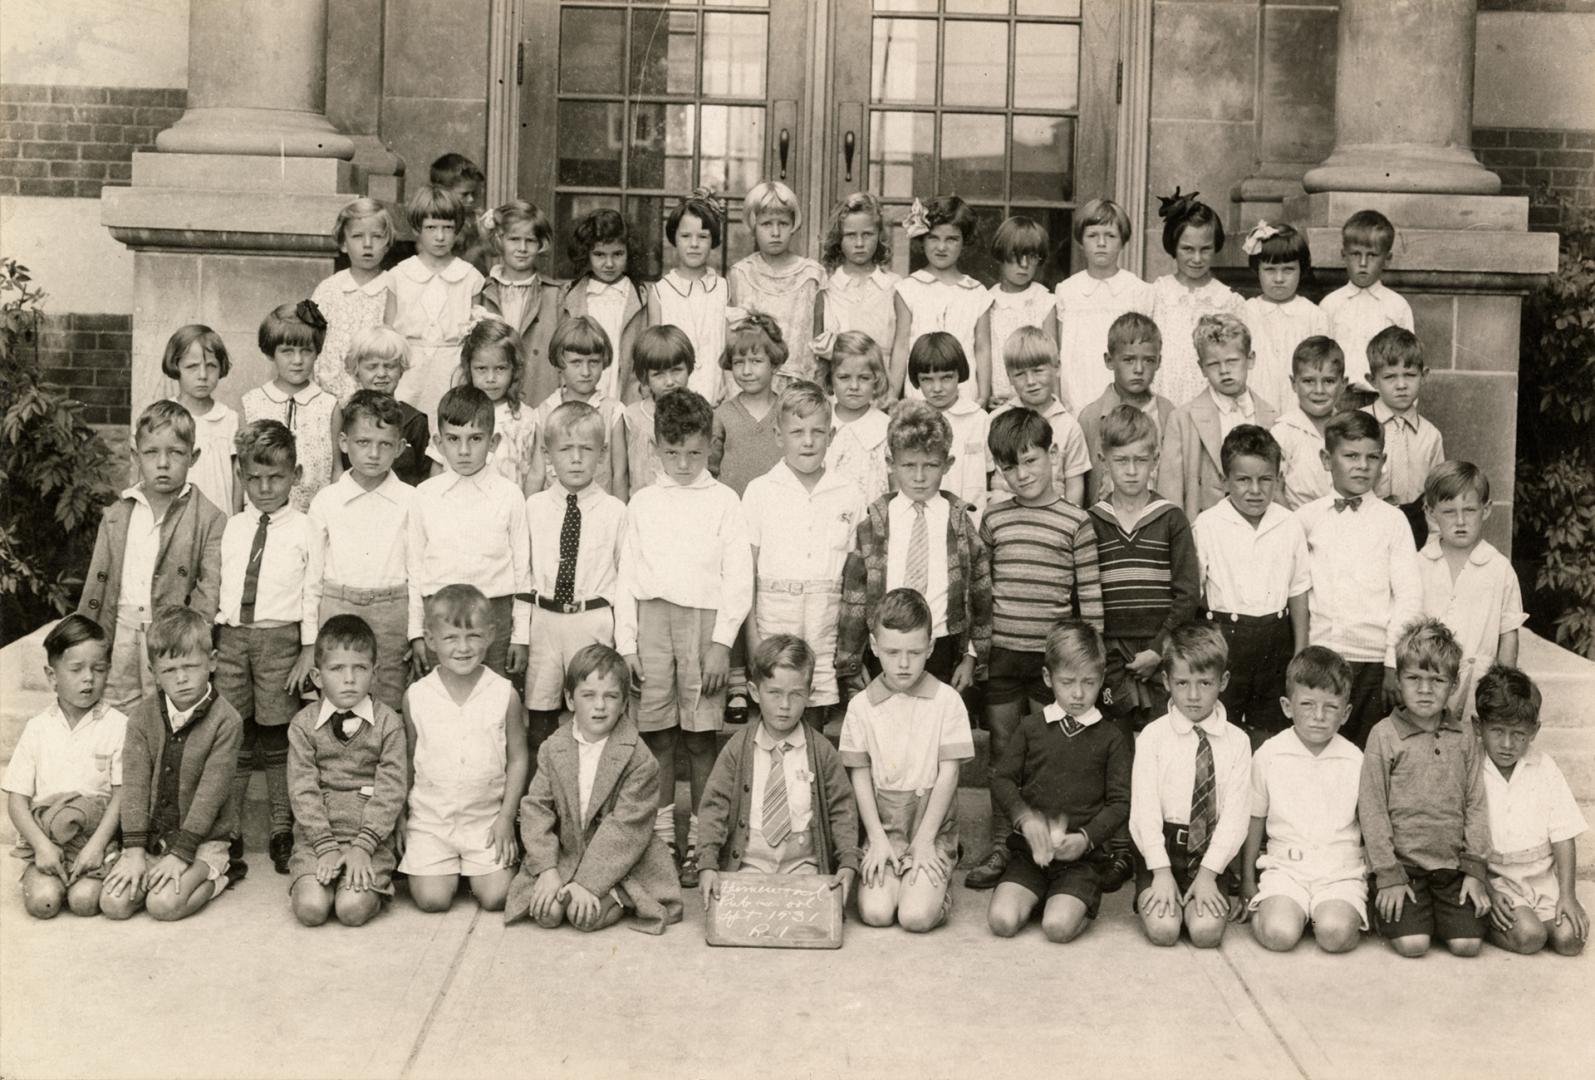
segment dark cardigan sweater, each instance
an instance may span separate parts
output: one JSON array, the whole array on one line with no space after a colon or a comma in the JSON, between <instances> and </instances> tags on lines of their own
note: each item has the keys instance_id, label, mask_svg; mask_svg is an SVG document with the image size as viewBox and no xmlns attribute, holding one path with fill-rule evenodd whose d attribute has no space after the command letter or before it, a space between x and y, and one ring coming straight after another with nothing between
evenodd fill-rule
<instances>
[{"instance_id":1,"label":"dark cardigan sweater","mask_svg":"<svg viewBox=\"0 0 1595 1080\"><path fill-rule=\"evenodd\" d=\"M208 840L229 840L239 829L239 810L232 787L242 738L242 722L238 712L210 687L210 701L204 715L190 721L178 781L179 831L167 837L168 851L191 863L199 843ZM123 847L144 848L158 837L152 836L152 820L158 793L158 780L167 740L167 723L162 711L162 694L145 698L129 716L124 743L121 823Z\"/></svg>"}]
</instances>

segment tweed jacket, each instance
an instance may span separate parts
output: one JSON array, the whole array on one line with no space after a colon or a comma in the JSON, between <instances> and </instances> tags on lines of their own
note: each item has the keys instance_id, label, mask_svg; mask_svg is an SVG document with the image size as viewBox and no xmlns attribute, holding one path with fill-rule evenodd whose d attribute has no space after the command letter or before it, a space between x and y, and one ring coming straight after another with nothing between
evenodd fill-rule
<instances>
[{"instance_id":1,"label":"tweed jacket","mask_svg":"<svg viewBox=\"0 0 1595 1080\"><path fill-rule=\"evenodd\" d=\"M633 347L638 336L647 326L647 307L640 287L632 280L629 288L623 313L621 341L611 343L614 364L617 368L614 397L627 404L639 399L640 393L631 360ZM587 314L587 276L580 276L562 287L559 306L561 320Z\"/></svg>"},{"instance_id":2,"label":"tweed jacket","mask_svg":"<svg viewBox=\"0 0 1595 1080\"><path fill-rule=\"evenodd\" d=\"M653 830L657 801L658 765L629 717L621 719L610 733L600 757L590 799L588 821L580 821L578 750L569 720L543 744L538 753L537 769L520 807L520 830L525 854L504 906L506 925L528 916L534 883L544 870L555 868L563 882L577 882L600 899L620 885L635 911L634 929L658 935L683 916L683 906L674 859Z\"/></svg>"},{"instance_id":3,"label":"tweed jacket","mask_svg":"<svg viewBox=\"0 0 1595 1080\"><path fill-rule=\"evenodd\" d=\"M1091 472L1087 474L1084 507L1088 508L1109 495L1102 485L1107 473L1101 459L1102 451L1101 428L1108 414L1124 402L1115 386L1111 384L1099 398L1088 404L1079 412L1078 420L1086 445ZM1156 423L1160 433L1167 431L1169 419L1176 406L1161 394L1154 394Z\"/></svg>"},{"instance_id":4,"label":"tweed jacket","mask_svg":"<svg viewBox=\"0 0 1595 1080\"><path fill-rule=\"evenodd\" d=\"M1195 398L1173 411L1165 425L1156 485L1159 493L1183 510L1188 520L1194 522L1201 512L1224 500L1225 492L1221 460L1222 437L1218 407L1205 387ZM1254 415L1249 422L1268 431L1278 419L1278 411L1272 404L1249 389Z\"/></svg>"},{"instance_id":5,"label":"tweed jacket","mask_svg":"<svg viewBox=\"0 0 1595 1080\"><path fill-rule=\"evenodd\" d=\"M732 872L740 868L749 833L748 800L752 790L755 738L760 725L752 721L730 739L719 754L700 803L698 845L700 869ZM810 729L805 738L812 802L811 826L817 865L820 873L835 873L844 868L859 869L858 818L851 784L839 754L827 738Z\"/></svg>"},{"instance_id":6,"label":"tweed jacket","mask_svg":"<svg viewBox=\"0 0 1595 1080\"><path fill-rule=\"evenodd\" d=\"M192 485L170 507L160 528L160 545L151 591L152 611L168 605L189 606L213 622L219 608L220 544L227 517ZM134 500L125 496L105 508L77 611L99 623L114 640L117 608L121 594L123 559Z\"/></svg>"},{"instance_id":7,"label":"tweed jacket","mask_svg":"<svg viewBox=\"0 0 1595 1080\"><path fill-rule=\"evenodd\" d=\"M202 841L228 840L239 833L240 809L233 784L242 738L242 721L236 710L211 686L201 712L189 721L179 780L180 830L167 838L168 850L191 863ZM165 751L167 727L165 694L159 693L144 699L129 715L124 745L121 820L123 848L143 848L156 838L150 831L158 793L158 780Z\"/></svg>"},{"instance_id":8,"label":"tweed jacket","mask_svg":"<svg viewBox=\"0 0 1595 1080\"><path fill-rule=\"evenodd\" d=\"M548 346L560 317L560 298L566 283L559 281L551 281L539 275L536 279L538 293L536 301L528 305L519 326L514 327L522 343L525 368L522 390L523 400L534 407L559 388L559 371L548 360ZM502 285L489 275L476 299L476 304L491 313L502 318L501 294Z\"/></svg>"},{"instance_id":9,"label":"tweed jacket","mask_svg":"<svg viewBox=\"0 0 1595 1080\"><path fill-rule=\"evenodd\" d=\"M959 638L959 654L965 654L972 643L976 658L976 679L985 678L990 648L992 608L992 588L989 553L980 539L971 505L944 490L939 495L950 503L947 536L947 635ZM859 673L869 632L868 613L885 596L886 586L889 522L888 506L895 494L888 492L869 506L856 534L855 546L844 566L835 665L839 675Z\"/></svg>"}]
</instances>

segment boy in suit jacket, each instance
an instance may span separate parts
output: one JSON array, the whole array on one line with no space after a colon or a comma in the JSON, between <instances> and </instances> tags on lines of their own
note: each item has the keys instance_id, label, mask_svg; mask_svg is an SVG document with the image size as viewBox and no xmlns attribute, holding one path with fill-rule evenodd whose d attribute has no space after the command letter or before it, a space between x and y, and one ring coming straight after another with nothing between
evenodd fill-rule
<instances>
[{"instance_id":1,"label":"boy in suit jacket","mask_svg":"<svg viewBox=\"0 0 1595 1080\"><path fill-rule=\"evenodd\" d=\"M658 934L682 917L682 900L673 858L653 829L659 768L626 712L631 677L624 659L610 647L594 643L578 651L566 669L566 701L573 719L540 746L537 771L520 807L520 827L525 856L504 905L506 925L528 916L549 930L568 919L578 930L591 931L614 925L627 910L636 916L635 930Z\"/></svg>"},{"instance_id":2,"label":"boy in suit jacket","mask_svg":"<svg viewBox=\"0 0 1595 1080\"><path fill-rule=\"evenodd\" d=\"M1184 510L1187 518L1194 521L1201 512L1221 502L1226 496L1221 449L1225 437L1240 424L1254 424L1268 430L1279 419L1276 406L1247 388L1247 379L1255 360L1248 328L1238 316L1222 313L1200 317L1193 335L1201 369L1209 388L1173 411L1165 431L1157 487L1163 496Z\"/></svg>"},{"instance_id":3,"label":"boy in suit jacket","mask_svg":"<svg viewBox=\"0 0 1595 1080\"><path fill-rule=\"evenodd\" d=\"M158 401L144 410L135 426L134 451L141 482L123 491L119 500L105 509L77 611L103 626L110 640L110 667L104 700L126 713L156 690L145 646L146 631L157 609L169 606L190 607L212 622L219 608L221 539L227 516L187 481L188 471L198 458L194 418L183 406L173 401Z\"/></svg>"}]
</instances>

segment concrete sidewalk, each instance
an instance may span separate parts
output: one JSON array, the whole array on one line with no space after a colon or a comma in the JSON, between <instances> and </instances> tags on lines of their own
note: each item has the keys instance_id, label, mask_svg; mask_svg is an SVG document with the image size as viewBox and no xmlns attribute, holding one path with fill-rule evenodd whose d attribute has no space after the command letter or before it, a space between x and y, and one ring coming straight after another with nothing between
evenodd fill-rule
<instances>
[{"instance_id":1,"label":"concrete sidewalk","mask_svg":"<svg viewBox=\"0 0 1595 1080\"><path fill-rule=\"evenodd\" d=\"M1036 927L1009 941L992 938L984 924L986 896L960 889L951 925L925 937L849 923L840 952L711 949L703 943L701 906L689 896L687 920L656 939L619 926L594 936L503 924L462 898L447 915L423 915L402 898L365 929L300 928L289 913L284 879L258 858L248 879L188 923L28 918L21 909L17 862L7 857L0 886L0 1076L8 1077L748 1077L938 1077L1044 1073L1242 1078L1587 1076L1594 1047L1595 966L1590 958L1518 957L1491 948L1472 962L1435 953L1420 961L1400 960L1372 938L1347 957L1323 956L1309 942L1286 956L1261 951L1245 928L1233 928L1220 951L1152 948L1140 937L1125 890L1108 898L1098 924L1073 945L1050 946ZM1595 887L1584 881L1585 905L1595 906Z\"/></svg>"}]
</instances>

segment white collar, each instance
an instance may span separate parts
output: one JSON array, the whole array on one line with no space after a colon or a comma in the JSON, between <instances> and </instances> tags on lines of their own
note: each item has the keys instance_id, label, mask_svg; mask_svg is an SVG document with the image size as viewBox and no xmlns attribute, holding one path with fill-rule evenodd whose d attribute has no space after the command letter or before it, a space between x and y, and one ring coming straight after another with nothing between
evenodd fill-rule
<instances>
[{"instance_id":1,"label":"white collar","mask_svg":"<svg viewBox=\"0 0 1595 1080\"><path fill-rule=\"evenodd\" d=\"M1219 412L1235 414L1249 420L1255 415L1255 409L1250 390L1245 390L1239 398L1232 398L1218 393L1210 384L1207 389L1210 398Z\"/></svg>"},{"instance_id":2,"label":"white collar","mask_svg":"<svg viewBox=\"0 0 1595 1080\"><path fill-rule=\"evenodd\" d=\"M299 513L291 501L276 510L266 514L269 526L278 524L289 517L294 513ZM245 518L255 524L263 513L246 500L245 508L234 516Z\"/></svg>"},{"instance_id":3,"label":"white collar","mask_svg":"<svg viewBox=\"0 0 1595 1080\"><path fill-rule=\"evenodd\" d=\"M441 268L434 270L428 267L417 255L402 261L395 269L417 284L425 284L438 277L447 283L456 284L476 272L474 266L455 256Z\"/></svg>"},{"instance_id":4,"label":"white collar","mask_svg":"<svg viewBox=\"0 0 1595 1080\"><path fill-rule=\"evenodd\" d=\"M374 725L375 719L373 698L368 694L348 710L340 710L325 697L321 700L314 728L319 729L325 725L335 713L342 711L350 712L363 721Z\"/></svg>"},{"instance_id":5,"label":"white collar","mask_svg":"<svg viewBox=\"0 0 1595 1080\"><path fill-rule=\"evenodd\" d=\"M1090 274L1088 270L1081 270L1077 276L1083 279L1080 288L1083 295L1090 296L1105 287L1112 296L1117 296L1141 280L1132 272L1121 267L1116 269L1115 273L1106 279L1097 278Z\"/></svg>"},{"instance_id":6,"label":"white collar","mask_svg":"<svg viewBox=\"0 0 1595 1080\"><path fill-rule=\"evenodd\" d=\"M1216 702L1212 714L1200 721L1194 722L1185 717L1179 710L1171 705L1167 715L1175 732L1180 735L1189 734L1194 727L1199 727L1211 738L1222 738L1236 729L1228 723L1223 702Z\"/></svg>"},{"instance_id":7,"label":"white collar","mask_svg":"<svg viewBox=\"0 0 1595 1080\"><path fill-rule=\"evenodd\" d=\"M578 746L594 750L603 749L614 730L597 740L588 740L582 735L578 726L573 721L570 728L572 736Z\"/></svg>"},{"instance_id":8,"label":"white collar","mask_svg":"<svg viewBox=\"0 0 1595 1080\"><path fill-rule=\"evenodd\" d=\"M1092 509L1105 514L1109 520L1117 524L1122 531L1133 534L1146 522L1156 516L1154 512L1160 512L1173 505L1154 493L1146 505L1131 519L1127 521L1120 517L1110 498L1102 498Z\"/></svg>"},{"instance_id":9,"label":"white collar","mask_svg":"<svg viewBox=\"0 0 1595 1080\"><path fill-rule=\"evenodd\" d=\"M1484 768L1500 782L1509 786L1527 769L1536 769L1542 767L1546 758L1542 751L1531 746L1520 758L1516 765L1510 778L1503 775L1493 760L1486 754L1481 754L1484 760Z\"/></svg>"},{"instance_id":10,"label":"white collar","mask_svg":"<svg viewBox=\"0 0 1595 1080\"><path fill-rule=\"evenodd\" d=\"M590 482L578 492L572 492L558 480L554 479L546 489L554 499L563 504L571 493L576 495L578 506L583 508L603 496L603 492L596 482Z\"/></svg>"},{"instance_id":11,"label":"white collar","mask_svg":"<svg viewBox=\"0 0 1595 1080\"><path fill-rule=\"evenodd\" d=\"M590 297L601 296L623 290L627 283L624 277L618 279L613 282L605 283L594 277L587 277L586 282L586 294Z\"/></svg>"},{"instance_id":12,"label":"white collar","mask_svg":"<svg viewBox=\"0 0 1595 1080\"><path fill-rule=\"evenodd\" d=\"M1467 561L1469 565L1481 566L1486 565L1494 559L1499 557L1498 551L1486 540L1480 540L1469 552ZM1431 561L1438 561L1443 558L1443 549L1436 535L1431 534L1419 553Z\"/></svg>"},{"instance_id":13,"label":"white collar","mask_svg":"<svg viewBox=\"0 0 1595 1080\"><path fill-rule=\"evenodd\" d=\"M130 498L143 505L153 513L153 509L141 485L135 485L125 489L121 493L121 497ZM181 500L186 497L191 489L192 485L186 482L180 491L173 496L168 506L168 512Z\"/></svg>"},{"instance_id":14,"label":"white collar","mask_svg":"<svg viewBox=\"0 0 1595 1080\"><path fill-rule=\"evenodd\" d=\"M1043 297L1051 296L1039 283L1032 281L1026 288L1018 292L1011 292L1004 289L1000 282L991 286L989 290L995 306L1006 310L1024 307L1037 298L1037 294Z\"/></svg>"},{"instance_id":15,"label":"white collar","mask_svg":"<svg viewBox=\"0 0 1595 1080\"><path fill-rule=\"evenodd\" d=\"M941 279L933 272L927 268L923 268L909 275L915 280L925 284L934 284L941 283ZM984 286L976 279L966 274L962 274L954 284L959 288L984 290Z\"/></svg>"},{"instance_id":16,"label":"white collar","mask_svg":"<svg viewBox=\"0 0 1595 1080\"><path fill-rule=\"evenodd\" d=\"M1067 714L1063 707L1054 702L1043 706L1042 712L1043 720L1047 723L1062 723ZM1082 714L1073 717L1074 721L1083 728L1092 726L1103 718L1099 709L1092 707Z\"/></svg>"},{"instance_id":17,"label":"white collar","mask_svg":"<svg viewBox=\"0 0 1595 1080\"><path fill-rule=\"evenodd\" d=\"M1320 753L1315 755L1301 740L1292 726L1269 741L1279 740L1278 751L1294 757L1307 757L1319 760L1334 759L1360 760L1362 755L1353 744L1338 734L1334 735Z\"/></svg>"},{"instance_id":18,"label":"white collar","mask_svg":"<svg viewBox=\"0 0 1595 1080\"><path fill-rule=\"evenodd\" d=\"M361 293L371 297L379 296L389 289L388 271L380 271L369 281L362 285L355 280L350 269L346 268L334 275L333 284L344 294Z\"/></svg>"},{"instance_id":19,"label":"white collar","mask_svg":"<svg viewBox=\"0 0 1595 1080\"><path fill-rule=\"evenodd\" d=\"M1389 407L1382 398L1376 400L1371 407L1372 414L1379 421L1382 426L1394 420L1399 422L1410 430L1415 431L1420 427L1420 414L1416 402L1408 410L1399 413Z\"/></svg>"},{"instance_id":20,"label":"white collar","mask_svg":"<svg viewBox=\"0 0 1595 1080\"><path fill-rule=\"evenodd\" d=\"M695 289L706 295L712 295L721 285L722 280L712 266L706 266L704 274L698 279L689 278L682 274L679 268L673 269L661 279L662 283L667 284L680 296L690 298Z\"/></svg>"},{"instance_id":21,"label":"white collar","mask_svg":"<svg viewBox=\"0 0 1595 1080\"><path fill-rule=\"evenodd\" d=\"M59 699L56 699L45 713L46 717L73 733L84 730L105 718L111 711L110 705L102 699L94 704L80 719L76 728L69 724L60 705Z\"/></svg>"},{"instance_id":22,"label":"white collar","mask_svg":"<svg viewBox=\"0 0 1595 1080\"><path fill-rule=\"evenodd\" d=\"M891 288L893 275L882 266L876 265L869 274L859 275L849 274L843 265L838 265L831 274L828 283L829 287L840 289L858 288L868 281L883 291L887 291Z\"/></svg>"},{"instance_id":23,"label":"white collar","mask_svg":"<svg viewBox=\"0 0 1595 1080\"><path fill-rule=\"evenodd\" d=\"M1202 515L1215 514L1220 519L1249 531L1254 531L1251 523L1241 514L1227 495ZM1255 528L1255 533L1261 536L1291 519L1293 515L1280 504L1271 502L1265 510L1264 515Z\"/></svg>"},{"instance_id":24,"label":"white collar","mask_svg":"<svg viewBox=\"0 0 1595 1080\"><path fill-rule=\"evenodd\" d=\"M467 475L460 474L451 467L446 467L443 473L431 479L445 481L438 486L444 490L451 490L463 483L469 483L480 490L484 490L503 477L493 468L493 456L490 452L487 460L477 472Z\"/></svg>"},{"instance_id":25,"label":"white collar","mask_svg":"<svg viewBox=\"0 0 1595 1080\"><path fill-rule=\"evenodd\" d=\"M1377 300L1382 300L1389 290L1380 280L1365 288L1360 286L1348 280L1346 287L1354 298L1364 295L1370 296Z\"/></svg>"},{"instance_id":26,"label":"white collar","mask_svg":"<svg viewBox=\"0 0 1595 1080\"><path fill-rule=\"evenodd\" d=\"M807 744L806 736L804 730L804 725L801 721L794 729L782 737L782 742L791 750L805 749ZM767 751L772 749L777 745L761 720L755 732L754 739L756 745L760 748Z\"/></svg>"},{"instance_id":27,"label":"white collar","mask_svg":"<svg viewBox=\"0 0 1595 1080\"><path fill-rule=\"evenodd\" d=\"M977 413L985 413L978 403L960 394L953 404L946 409L944 413L960 416L971 415Z\"/></svg>"},{"instance_id":28,"label":"white collar","mask_svg":"<svg viewBox=\"0 0 1595 1080\"><path fill-rule=\"evenodd\" d=\"M1279 417L1278 423L1284 424L1317 438L1322 439L1322 435L1318 431L1311 418L1302 411L1299 405Z\"/></svg>"},{"instance_id":29,"label":"white collar","mask_svg":"<svg viewBox=\"0 0 1595 1080\"><path fill-rule=\"evenodd\" d=\"M390 470L375 488L368 490L360 485L354 478L352 470L344 472L334 486L337 490L343 504L346 505L365 495L379 496L396 505L403 506L407 505L407 501L400 492L414 491L412 487L401 480Z\"/></svg>"},{"instance_id":30,"label":"white collar","mask_svg":"<svg viewBox=\"0 0 1595 1080\"><path fill-rule=\"evenodd\" d=\"M186 727L192 720L196 712L210 700L214 691L211 685L207 684L204 694L191 706L185 710L178 710L170 697L162 693L166 705L167 717L171 730L175 733Z\"/></svg>"},{"instance_id":31,"label":"white collar","mask_svg":"<svg viewBox=\"0 0 1595 1080\"><path fill-rule=\"evenodd\" d=\"M703 490L716 487L720 484L705 468L690 483L681 484L676 481L667 473L660 471L654 482L654 486L687 490Z\"/></svg>"},{"instance_id":32,"label":"white collar","mask_svg":"<svg viewBox=\"0 0 1595 1080\"><path fill-rule=\"evenodd\" d=\"M897 492L891 496L888 506L889 513L894 510L902 514L913 515L916 502L901 492ZM933 512L937 507L947 505L946 501L939 493L923 503L927 513Z\"/></svg>"},{"instance_id":33,"label":"white collar","mask_svg":"<svg viewBox=\"0 0 1595 1080\"><path fill-rule=\"evenodd\" d=\"M507 272L501 263L495 263L490 268L488 277L502 286L513 288L532 288L540 285L540 275L534 270L529 277L521 280L512 280L504 276Z\"/></svg>"},{"instance_id":34,"label":"white collar","mask_svg":"<svg viewBox=\"0 0 1595 1080\"><path fill-rule=\"evenodd\" d=\"M196 423L223 423L231 410L220 402L213 402L212 408L208 412L201 414L190 413Z\"/></svg>"},{"instance_id":35,"label":"white collar","mask_svg":"<svg viewBox=\"0 0 1595 1080\"><path fill-rule=\"evenodd\" d=\"M303 387L291 394L284 393L273 381L269 381L261 386L262 393L271 401L278 404L285 404L291 399L301 406L306 406L324 393L322 389L313 379Z\"/></svg>"}]
</instances>

